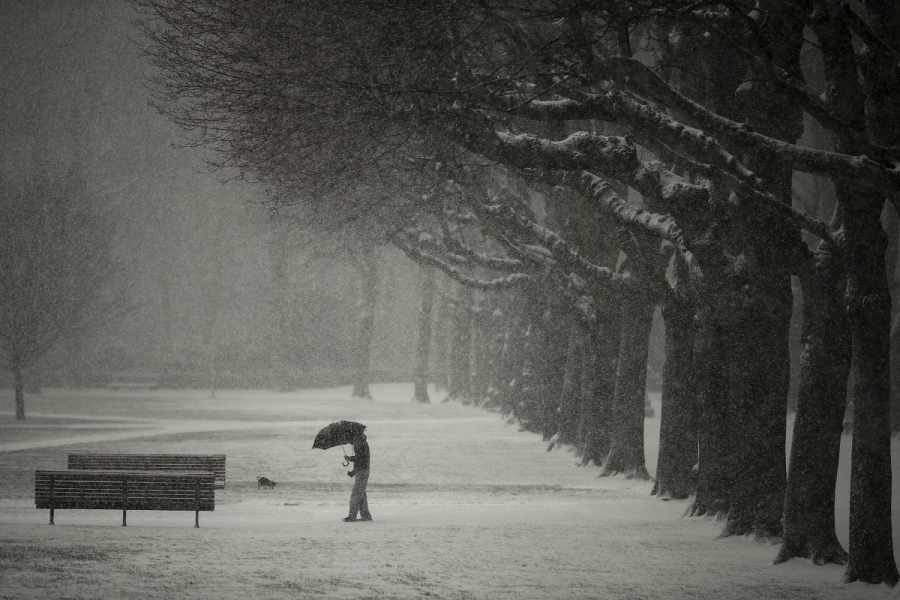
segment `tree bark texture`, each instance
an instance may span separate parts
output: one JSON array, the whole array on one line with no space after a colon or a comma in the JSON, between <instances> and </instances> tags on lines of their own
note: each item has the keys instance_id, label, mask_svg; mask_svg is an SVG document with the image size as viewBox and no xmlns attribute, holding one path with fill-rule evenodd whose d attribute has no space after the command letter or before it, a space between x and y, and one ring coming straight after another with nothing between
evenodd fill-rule
<instances>
[{"instance_id":1,"label":"tree bark texture","mask_svg":"<svg viewBox=\"0 0 900 600\"><path fill-rule=\"evenodd\" d=\"M789 275L774 266L774 256L763 257L757 252L756 257L762 273L754 274L746 285L742 305L730 323L728 383L734 472L730 493L728 521L722 535L753 535L760 539L780 538L782 531L781 521L786 483L785 457L786 415L790 373L789 332L793 302Z\"/></svg>"},{"instance_id":2,"label":"tree bark texture","mask_svg":"<svg viewBox=\"0 0 900 600\"><path fill-rule=\"evenodd\" d=\"M610 451L603 465L601 476L624 474L627 479L651 479L646 468L644 450L644 403L646 395L646 380L650 330L652 325L654 305L647 297L643 290L625 291L622 309L622 322L614 398L612 441Z\"/></svg>"},{"instance_id":3,"label":"tree bark texture","mask_svg":"<svg viewBox=\"0 0 900 600\"><path fill-rule=\"evenodd\" d=\"M790 328L793 305L790 256L803 244L799 229L760 215L745 224L751 232L742 246L744 258L752 262L744 270L743 290L735 290L740 307L735 324L729 386L732 424L735 475L732 485L728 520L721 535L752 535L761 540L780 540L783 532L782 521L786 484L785 449L787 400L790 388ZM803 131L803 116L800 108L767 86L743 85L737 90L743 101L748 123L765 135L790 143L799 139ZM775 65L794 75L800 75L799 58L803 43L802 24L792 18L765 19L760 30ZM751 155L747 162L774 195L790 206L792 195L792 168L770 154ZM776 15L781 9L775 1L762 0L761 4Z\"/></svg>"},{"instance_id":4,"label":"tree bark texture","mask_svg":"<svg viewBox=\"0 0 900 600\"><path fill-rule=\"evenodd\" d=\"M688 298L678 296L675 290L670 289L662 312L665 323L665 361L663 369L662 396L662 413L660 417L660 434L658 464L652 495L677 499L687 499L695 490L695 478L693 470L698 460L698 449L695 397L695 383L693 369L694 309Z\"/></svg>"},{"instance_id":5,"label":"tree bark texture","mask_svg":"<svg viewBox=\"0 0 900 600\"><path fill-rule=\"evenodd\" d=\"M892 300L892 315L890 339L891 354L889 363L891 367L891 429L892 435L900 434L900 278L897 273L900 260L900 216L892 204L886 203L882 221L884 222L886 231L888 235L888 248L886 252L887 274Z\"/></svg>"},{"instance_id":6,"label":"tree bark texture","mask_svg":"<svg viewBox=\"0 0 900 600\"><path fill-rule=\"evenodd\" d=\"M726 368L729 361L725 354L726 348L723 339L726 335L716 316L712 302L715 296L702 297L697 314L693 359L697 389L697 401L699 409L698 428L698 460L697 491L690 509L690 516L725 516L729 509L729 491L733 475L732 464L732 442L728 417Z\"/></svg>"},{"instance_id":7,"label":"tree bark texture","mask_svg":"<svg viewBox=\"0 0 900 600\"><path fill-rule=\"evenodd\" d=\"M843 219L847 281L846 297L852 341L852 368L853 438L852 442L849 557L844 580L896 584L900 578L893 553L891 518L890 390L889 357L890 353L891 300L886 275L885 253L887 242L880 220L885 198L876 192L856 190L846 182L836 182ZM883 61L871 60L871 52L863 54L860 61L865 87L865 115L859 113L862 92L851 63L852 49L845 30L837 28L826 40L823 50L831 95L827 98L839 116L860 129L863 118L871 141L887 146L900 144L900 124L897 119L896 91L898 84L893 68ZM900 13L893 2L874 0L865 4L874 33L895 48L900 39ZM842 140L836 146L839 151L856 150Z\"/></svg>"},{"instance_id":8,"label":"tree bark texture","mask_svg":"<svg viewBox=\"0 0 900 600\"><path fill-rule=\"evenodd\" d=\"M784 510L784 541L775 560L775 565L794 558L809 558L816 564L836 563L847 564L847 553L838 541L835 531L835 494L847 385L851 359L851 343L849 325L844 307L844 282L840 257L834 249L820 247L816 254L815 263L809 273L801 275L801 284L804 291L804 308L801 350L800 382Z\"/></svg>"},{"instance_id":9,"label":"tree bark texture","mask_svg":"<svg viewBox=\"0 0 900 600\"><path fill-rule=\"evenodd\" d=\"M600 467L610 450L616 375L619 357L618 353L621 331L620 311L609 308L602 309L598 316L602 319L600 333L588 338L584 356L581 395L581 406L579 414L577 447L580 453L582 466L591 462Z\"/></svg>"},{"instance_id":10,"label":"tree bark texture","mask_svg":"<svg viewBox=\"0 0 900 600\"><path fill-rule=\"evenodd\" d=\"M851 470L850 526L849 562L844 578L845 582L859 581L894 585L900 580L893 552L891 515L891 483L889 347L891 302L885 274L885 259L886 239L879 220L883 200L880 196L870 197L858 193L855 203L846 211L845 221L846 241L847 296L853 348L852 395L854 411Z\"/></svg>"}]
</instances>

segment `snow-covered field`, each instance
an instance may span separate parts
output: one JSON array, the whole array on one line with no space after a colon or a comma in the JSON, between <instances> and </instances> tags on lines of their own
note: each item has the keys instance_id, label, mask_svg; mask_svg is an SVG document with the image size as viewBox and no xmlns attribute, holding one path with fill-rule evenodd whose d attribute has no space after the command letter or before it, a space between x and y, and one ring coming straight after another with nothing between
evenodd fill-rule
<instances>
[{"instance_id":1,"label":"snow-covered field","mask_svg":"<svg viewBox=\"0 0 900 600\"><path fill-rule=\"evenodd\" d=\"M207 391L126 392L51 390L27 399L28 422L16 423L11 412L0 412L0 598L170 598L250 599L285 598L601 598L820 599L887 598L887 587L840 583L843 566L815 566L803 560L772 566L778 547L735 538L716 539L721 525L709 520L682 518L687 502L650 498L651 483L597 477L597 467L577 467L574 456L563 449L548 452L540 437L507 424L497 415L455 403L413 404L411 384L374 385L374 402L350 399L349 388L284 393L225 391L210 399ZM126 529L117 511L59 510L51 528L47 511L33 508L33 471L42 468L65 468L67 452L226 453L227 486L216 493L216 511L200 513L200 529L193 528L193 512L130 512ZM317 429L338 418L366 423L373 460L369 491L372 523L342 523L352 482L341 463L341 450L310 450ZM847 545L849 439L845 436L836 510L841 541ZM648 468L655 472L659 419L646 420ZM900 506L900 452L895 444L894 507ZM262 474L278 482L275 490L256 490L255 478ZM0 390L0 407L12 408L11 392ZM894 540L900 539L900 528L894 518Z\"/></svg>"}]
</instances>

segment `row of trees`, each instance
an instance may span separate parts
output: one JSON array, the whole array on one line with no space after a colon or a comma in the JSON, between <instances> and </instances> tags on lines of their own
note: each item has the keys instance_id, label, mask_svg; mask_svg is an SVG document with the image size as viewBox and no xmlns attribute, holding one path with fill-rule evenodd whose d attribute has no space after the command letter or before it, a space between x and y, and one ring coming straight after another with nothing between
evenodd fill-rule
<instances>
[{"instance_id":1,"label":"row of trees","mask_svg":"<svg viewBox=\"0 0 900 600\"><path fill-rule=\"evenodd\" d=\"M890 404L889 362L891 318L882 211L900 200L900 129L896 119L900 10L886 0L869 0L861 7L830 0L744 2L535 0L513 4L490 2L230 2L226 0L138 0L148 55L163 73L155 82L160 109L220 154L220 164L239 168L272 185L274 203L299 205L334 222L365 223L362 233L373 243L390 240L422 265L441 270L464 286L459 309L449 361L455 366L472 330L482 332L485 372L478 391L528 425L578 449L607 473L646 478L642 437L649 323L655 306L661 306L666 323L662 437L656 493L681 497L693 493L692 513L724 516L724 534L784 540L777 561L806 556L817 562L847 562L846 581L898 582L891 537ZM834 535L834 485L848 380L854 409L849 554ZM794 275L803 287L803 324L799 395L789 474L785 469L785 418L790 370L788 343ZM837 203L826 221L792 206L794 171L832 182ZM800 145L805 115L827 133L828 145Z\"/></svg>"}]
</instances>

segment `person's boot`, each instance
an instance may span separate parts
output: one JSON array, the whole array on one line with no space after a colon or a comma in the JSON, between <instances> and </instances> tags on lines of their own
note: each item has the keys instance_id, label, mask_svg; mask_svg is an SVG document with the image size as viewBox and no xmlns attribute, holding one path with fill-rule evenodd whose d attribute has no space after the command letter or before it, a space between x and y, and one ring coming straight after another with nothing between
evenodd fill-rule
<instances>
[{"instance_id":1,"label":"person's boot","mask_svg":"<svg viewBox=\"0 0 900 600\"><path fill-rule=\"evenodd\" d=\"M357 518L348 516L348 517L343 518L342 521L347 522L354 522L358 520Z\"/></svg>"}]
</instances>

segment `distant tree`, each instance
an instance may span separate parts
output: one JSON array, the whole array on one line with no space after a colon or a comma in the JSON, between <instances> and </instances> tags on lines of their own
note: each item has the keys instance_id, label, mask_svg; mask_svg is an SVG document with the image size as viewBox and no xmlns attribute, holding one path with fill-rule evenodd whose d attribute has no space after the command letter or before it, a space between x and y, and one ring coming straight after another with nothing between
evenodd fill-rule
<instances>
[{"instance_id":1,"label":"distant tree","mask_svg":"<svg viewBox=\"0 0 900 600\"><path fill-rule=\"evenodd\" d=\"M370 366L378 285L378 261L376 248L364 248L362 252L353 256L352 262L360 274L360 293L357 305L358 309L356 337L353 342L353 387L352 396L372 400L370 389L371 377L371 370Z\"/></svg>"},{"instance_id":2,"label":"distant tree","mask_svg":"<svg viewBox=\"0 0 900 600\"><path fill-rule=\"evenodd\" d=\"M430 267L421 267L421 300L418 323L418 332L413 402L430 403L427 387L429 378L430 352L431 346L434 296L436 289L436 271Z\"/></svg>"},{"instance_id":3,"label":"distant tree","mask_svg":"<svg viewBox=\"0 0 900 600\"><path fill-rule=\"evenodd\" d=\"M25 420L24 371L50 350L64 341L79 337L100 327L106 321L127 309L125 277L112 253L113 234L111 225L99 200L88 195L76 160L67 166L52 163L44 151L39 151L25 179L19 182L4 176L0 181L0 285L0 361L14 376L16 417Z\"/></svg>"}]
</instances>

